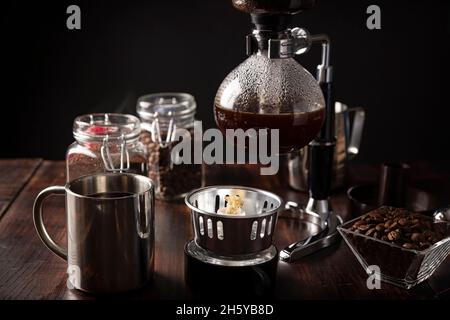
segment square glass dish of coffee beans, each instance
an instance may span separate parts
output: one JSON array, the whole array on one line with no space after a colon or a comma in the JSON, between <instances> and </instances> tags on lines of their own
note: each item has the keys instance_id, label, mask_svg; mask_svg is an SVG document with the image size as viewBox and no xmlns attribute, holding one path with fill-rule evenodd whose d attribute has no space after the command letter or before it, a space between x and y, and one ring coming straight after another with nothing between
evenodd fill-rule
<instances>
[{"instance_id":1,"label":"square glass dish of coffee beans","mask_svg":"<svg viewBox=\"0 0 450 320\"><path fill-rule=\"evenodd\" d=\"M380 276L383 281L408 289L430 277L450 253L450 223L445 221L436 221L432 218L427 216L410 212L404 209L383 206L348 222L338 228L345 241L366 271L369 266L376 266Z\"/></svg>"}]
</instances>

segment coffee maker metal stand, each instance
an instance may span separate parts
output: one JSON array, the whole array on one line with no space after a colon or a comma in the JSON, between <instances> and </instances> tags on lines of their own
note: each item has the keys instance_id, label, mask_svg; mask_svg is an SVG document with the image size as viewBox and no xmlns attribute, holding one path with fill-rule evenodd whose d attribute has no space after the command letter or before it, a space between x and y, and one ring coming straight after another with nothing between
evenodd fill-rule
<instances>
[{"instance_id":1,"label":"coffee maker metal stand","mask_svg":"<svg viewBox=\"0 0 450 320\"><path fill-rule=\"evenodd\" d=\"M210 297L213 292L215 298L219 296L229 298L233 298L237 296L252 297L270 296L274 288L278 260L278 250L273 244L273 237L275 230L278 211L282 201L277 195L260 189L236 186L209 186L192 191L184 201L191 211L191 222L195 237L185 245L185 280L195 295ZM220 208L225 208L230 205L230 199L237 198L242 199L243 209L246 213L242 215L218 214Z\"/></svg>"},{"instance_id":2,"label":"coffee maker metal stand","mask_svg":"<svg viewBox=\"0 0 450 320\"><path fill-rule=\"evenodd\" d=\"M270 297L273 295L275 288L278 259L278 252L274 245L264 251L252 256L231 259L226 257L221 257L198 246L193 239L185 245L185 279L194 296L201 298L224 298L231 299L240 297L245 298L253 297L257 298ZM214 291L214 297L210 296Z\"/></svg>"},{"instance_id":3,"label":"coffee maker metal stand","mask_svg":"<svg viewBox=\"0 0 450 320\"><path fill-rule=\"evenodd\" d=\"M310 226L311 231L316 230L312 234L289 246L280 252L280 259L287 262L293 262L300 258L336 243L340 239L336 227L342 223L342 219L332 211L329 198L332 174L334 151L336 142L335 133L335 117L332 85L333 79L333 69L330 63L331 42L328 36L323 34L311 35L304 29L298 28L288 29L287 25L290 19L289 15L266 14L251 14L252 20L255 27L251 35L247 36L247 54L251 55L255 52L262 41L267 41L267 50L268 58L273 59L293 58L298 55L306 53L313 44L320 44L322 48L322 55L321 62L318 66L316 79L322 90L325 100L325 121L318 136L309 145L309 168L308 172L309 188L309 199L304 209L288 201L285 211L280 213L280 218L297 219Z\"/></svg>"}]
</instances>

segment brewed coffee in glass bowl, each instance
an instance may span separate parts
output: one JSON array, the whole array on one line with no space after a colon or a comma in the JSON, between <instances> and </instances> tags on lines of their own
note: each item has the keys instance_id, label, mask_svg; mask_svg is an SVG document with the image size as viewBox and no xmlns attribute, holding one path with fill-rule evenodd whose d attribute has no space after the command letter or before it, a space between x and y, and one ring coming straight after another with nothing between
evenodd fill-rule
<instances>
[{"instance_id":1,"label":"brewed coffee in glass bowl","mask_svg":"<svg viewBox=\"0 0 450 320\"><path fill-rule=\"evenodd\" d=\"M315 78L305 69L292 58L284 59L270 59L262 53L256 53L247 59L227 76L220 86L215 99L215 117L218 127L223 131L227 129L275 129L279 129L279 153L287 153L291 151L300 149L314 139L321 129L325 116L325 101L321 90Z\"/></svg>"}]
</instances>

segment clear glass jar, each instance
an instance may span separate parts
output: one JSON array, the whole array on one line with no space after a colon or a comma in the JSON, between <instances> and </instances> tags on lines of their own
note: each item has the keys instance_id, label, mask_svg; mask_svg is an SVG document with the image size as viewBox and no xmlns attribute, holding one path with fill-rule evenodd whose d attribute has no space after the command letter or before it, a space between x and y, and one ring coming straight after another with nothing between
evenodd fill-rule
<instances>
[{"instance_id":1,"label":"clear glass jar","mask_svg":"<svg viewBox=\"0 0 450 320\"><path fill-rule=\"evenodd\" d=\"M73 130L73 134L76 141L69 146L66 156L67 181L70 181L81 176L106 172L123 172L139 174L148 176L147 163L147 154L146 149L139 139L141 129L139 119L133 115L115 114L89 114L77 117L74 121Z\"/></svg>"},{"instance_id":2,"label":"clear glass jar","mask_svg":"<svg viewBox=\"0 0 450 320\"><path fill-rule=\"evenodd\" d=\"M171 154L173 147L179 141L174 141L174 137L183 135L180 129L188 130L186 134L190 134L192 143L195 143L193 134L194 128L196 105L195 99L192 95L184 93L159 93L157 94L151 94L140 97L137 104L137 112L142 122L141 140L147 148L148 154L148 164L149 176L155 184L155 194L157 198L170 201L182 198L191 191L202 186L202 164L194 164L194 146L191 147L191 164L182 163L180 164L174 164L172 160Z\"/></svg>"}]
</instances>

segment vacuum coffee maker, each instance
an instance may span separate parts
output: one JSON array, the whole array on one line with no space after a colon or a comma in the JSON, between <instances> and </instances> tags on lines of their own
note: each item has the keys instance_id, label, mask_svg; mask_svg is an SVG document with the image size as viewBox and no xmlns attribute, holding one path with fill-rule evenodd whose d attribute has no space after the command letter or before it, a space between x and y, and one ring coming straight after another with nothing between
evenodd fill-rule
<instances>
[{"instance_id":1,"label":"vacuum coffee maker","mask_svg":"<svg viewBox=\"0 0 450 320\"><path fill-rule=\"evenodd\" d=\"M311 35L305 29L288 27L292 16L314 6L316 0L231 0L235 8L250 14L254 29L247 37L246 47L248 58L227 76L219 88L215 100L215 116L218 127L222 130L233 129L267 128L279 130L280 153L286 153L309 145L309 200L303 209L288 202L286 210L280 213L280 217L299 219L310 226L314 233L280 251L280 259L291 262L334 243L338 238L336 227L342 222L341 218L333 213L330 205L329 198L335 141L335 117L332 87L333 71L330 62L330 51L331 45L329 37L323 34ZM298 55L305 54L311 46L317 44L322 46L322 56L315 78L294 59Z\"/></svg>"},{"instance_id":2,"label":"vacuum coffee maker","mask_svg":"<svg viewBox=\"0 0 450 320\"><path fill-rule=\"evenodd\" d=\"M215 100L214 109L217 126L223 131L227 129L278 129L280 153L286 153L308 146L309 160L309 201L303 209L288 202L285 211L277 212L282 202L277 196L266 191L244 187L224 186L213 186L196 190L186 197L186 205L190 208L194 239L185 245L186 269L186 279L191 288L204 284L208 293L208 286L222 287L224 292L265 295L272 290L279 258L289 263L334 243L338 239L337 226L343 221L331 211L329 200L331 176L335 144L335 116L332 89L332 68L330 64L330 39L325 35L311 35L304 29L287 27L293 15L314 6L315 0L231 0L235 8L250 14L254 29L247 37L247 50L248 58L226 77L219 88ZM293 219L298 219L311 233L279 252L272 242L277 216ZM315 78L293 58L305 53L315 44L322 45L322 58ZM229 206L229 197L237 196L243 200L244 215L221 215L218 211ZM243 293L246 288L252 291ZM239 290L234 289L239 283Z\"/></svg>"}]
</instances>

